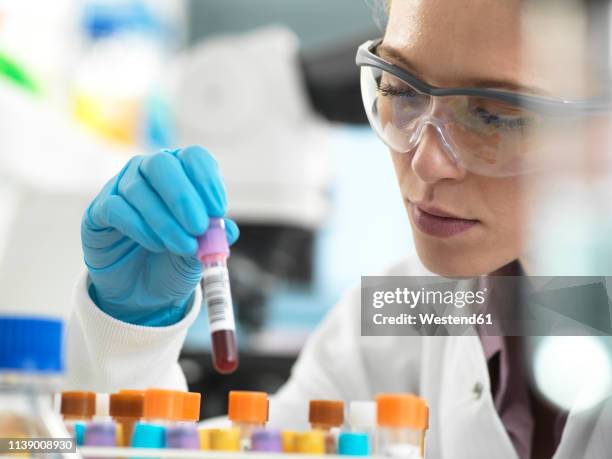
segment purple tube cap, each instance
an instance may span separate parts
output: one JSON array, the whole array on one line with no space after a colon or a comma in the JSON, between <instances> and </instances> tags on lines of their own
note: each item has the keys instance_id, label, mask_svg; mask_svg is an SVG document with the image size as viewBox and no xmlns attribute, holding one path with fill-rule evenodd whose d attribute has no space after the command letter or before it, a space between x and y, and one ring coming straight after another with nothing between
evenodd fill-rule
<instances>
[{"instance_id":1,"label":"purple tube cap","mask_svg":"<svg viewBox=\"0 0 612 459\"><path fill-rule=\"evenodd\" d=\"M252 432L251 443L251 451L274 452L282 452L281 434L278 430L264 429L257 429Z\"/></svg>"},{"instance_id":2,"label":"purple tube cap","mask_svg":"<svg viewBox=\"0 0 612 459\"><path fill-rule=\"evenodd\" d=\"M91 422L86 425L84 437L84 446L116 446L116 427L114 423L110 422Z\"/></svg>"},{"instance_id":3,"label":"purple tube cap","mask_svg":"<svg viewBox=\"0 0 612 459\"><path fill-rule=\"evenodd\" d=\"M225 229L225 221L221 218L211 217L209 220L209 226L207 232L198 238L198 246L197 257L200 259L205 256L222 254L228 256L229 254L229 246Z\"/></svg>"},{"instance_id":4,"label":"purple tube cap","mask_svg":"<svg viewBox=\"0 0 612 459\"><path fill-rule=\"evenodd\" d=\"M183 425L179 426L171 426L166 428L166 448L189 449L198 449L200 448L198 431L196 425Z\"/></svg>"}]
</instances>

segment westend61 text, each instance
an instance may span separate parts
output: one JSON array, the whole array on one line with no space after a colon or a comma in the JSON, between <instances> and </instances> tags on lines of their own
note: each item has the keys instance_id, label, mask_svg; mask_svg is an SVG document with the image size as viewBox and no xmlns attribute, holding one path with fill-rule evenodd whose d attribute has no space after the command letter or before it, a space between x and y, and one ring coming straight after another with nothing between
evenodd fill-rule
<instances>
[{"instance_id":1,"label":"westend61 text","mask_svg":"<svg viewBox=\"0 0 612 459\"><path fill-rule=\"evenodd\" d=\"M404 313L387 316L381 313L378 313L373 315L373 323L376 325L462 325L493 325L491 314L477 313L465 316L459 316L447 315L441 316L431 313L422 313L415 315Z\"/></svg>"}]
</instances>

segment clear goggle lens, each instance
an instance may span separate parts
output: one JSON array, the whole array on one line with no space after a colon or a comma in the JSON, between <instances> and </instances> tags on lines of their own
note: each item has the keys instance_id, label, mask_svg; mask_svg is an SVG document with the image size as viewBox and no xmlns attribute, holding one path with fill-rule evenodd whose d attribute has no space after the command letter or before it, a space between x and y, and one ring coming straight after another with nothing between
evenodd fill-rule
<instances>
[{"instance_id":1,"label":"clear goggle lens","mask_svg":"<svg viewBox=\"0 0 612 459\"><path fill-rule=\"evenodd\" d=\"M493 99L482 97L456 95L434 97L421 93L407 83L386 72L374 67L361 66L361 85L363 101L371 126L386 145L396 152L407 153L415 149L429 125L437 131L446 150L456 163L476 174L490 176L508 176L517 175L534 170L537 166L540 143L533 134L535 128L543 128L543 116L522 107Z\"/></svg>"}]
</instances>

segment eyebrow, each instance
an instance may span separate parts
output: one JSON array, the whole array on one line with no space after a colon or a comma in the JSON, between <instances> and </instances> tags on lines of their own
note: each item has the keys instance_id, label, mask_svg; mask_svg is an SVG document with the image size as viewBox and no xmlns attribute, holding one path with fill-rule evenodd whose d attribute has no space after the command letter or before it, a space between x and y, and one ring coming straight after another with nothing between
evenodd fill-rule
<instances>
[{"instance_id":1,"label":"eyebrow","mask_svg":"<svg viewBox=\"0 0 612 459\"><path fill-rule=\"evenodd\" d=\"M540 89L519 84L516 81L495 79L471 78L465 80L469 83L469 87L477 87L495 89L504 89L527 94L528 93L540 95L546 93ZM422 80L427 81L422 73L401 53L396 49L387 45L381 44L376 49L376 54L383 58L391 60L393 64L398 65L405 70Z\"/></svg>"}]
</instances>

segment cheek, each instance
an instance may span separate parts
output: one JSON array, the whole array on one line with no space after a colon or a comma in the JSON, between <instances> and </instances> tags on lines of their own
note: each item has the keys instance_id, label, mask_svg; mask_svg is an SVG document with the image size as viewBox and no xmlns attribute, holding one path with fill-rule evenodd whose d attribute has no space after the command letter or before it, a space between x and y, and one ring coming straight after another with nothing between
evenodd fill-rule
<instances>
[{"instance_id":1,"label":"cheek","mask_svg":"<svg viewBox=\"0 0 612 459\"><path fill-rule=\"evenodd\" d=\"M482 200L487 213L487 225L492 232L494 237L507 238L509 243L517 244L522 243L523 237L526 227L527 207L527 203L524 184L522 179L515 177L508 178L496 178L484 179L479 189L479 195Z\"/></svg>"},{"instance_id":2,"label":"cheek","mask_svg":"<svg viewBox=\"0 0 612 459\"><path fill-rule=\"evenodd\" d=\"M409 157L410 153L398 153L392 150L390 150L391 157L396 175L400 188L404 189L408 185L411 180L411 162Z\"/></svg>"}]
</instances>

